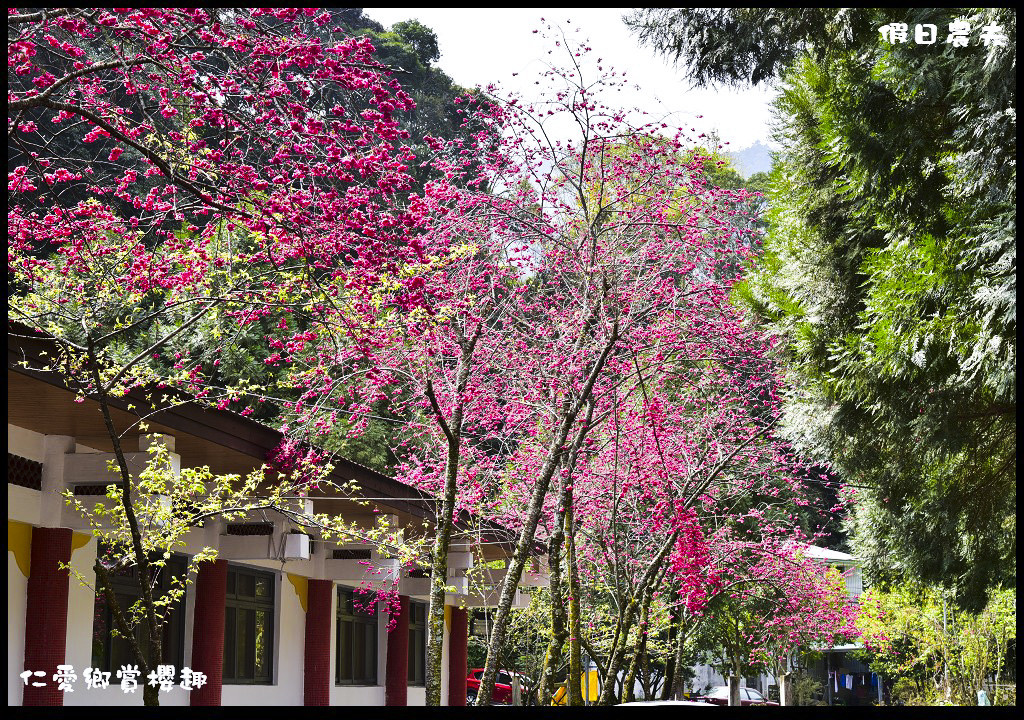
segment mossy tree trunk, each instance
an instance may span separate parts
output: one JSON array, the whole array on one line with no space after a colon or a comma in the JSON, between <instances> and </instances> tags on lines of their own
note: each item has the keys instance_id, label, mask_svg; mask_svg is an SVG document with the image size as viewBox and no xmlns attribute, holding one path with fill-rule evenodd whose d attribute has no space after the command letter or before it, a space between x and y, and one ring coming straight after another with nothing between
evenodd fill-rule
<instances>
[{"instance_id":1,"label":"mossy tree trunk","mask_svg":"<svg viewBox=\"0 0 1024 720\"><path fill-rule=\"evenodd\" d=\"M428 612L425 678L426 706L441 706L441 696L445 595L447 585L448 557L453 528L462 433L462 425L465 411L464 396L470 375L474 351L483 327L479 325L472 337L458 337L460 352L456 371L454 401L450 416L446 418L440 407L431 380L427 380L425 394L448 445L443 496L437 513L431 572L430 596Z\"/></svg>"},{"instance_id":2,"label":"mossy tree trunk","mask_svg":"<svg viewBox=\"0 0 1024 720\"><path fill-rule=\"evenodd\" d=\"M562 664L562 652L567 636L567 624L562 585L561 557L565 536L563 523L555 523L548 545L549 586L551 598L550 629L549 642L546 652L536 699L541 707L551 705L555 689L555 675ZM560 504L559 515L564 517L564 502Z\"/></svg>"}]
</instances>

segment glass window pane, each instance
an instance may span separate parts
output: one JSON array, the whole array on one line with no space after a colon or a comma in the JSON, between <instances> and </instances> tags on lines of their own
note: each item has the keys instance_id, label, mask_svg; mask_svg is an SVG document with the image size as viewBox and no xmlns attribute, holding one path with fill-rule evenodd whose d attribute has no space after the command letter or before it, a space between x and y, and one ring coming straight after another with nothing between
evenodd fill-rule
<instances>
[{"instance_id":1,"label":"glass window pane","mask_svg":"<svg viewBox=\"0 0 1024 720\"><path fill-rule=\"evenodd\" d=\"M138 662L132 649L129 640L120 633L117 633L117 637L113 638L111 649L111 663L115 672L123 664L137 664ZM115 596L118 604L128 620L131 621L130 609L136 601L136 596L118 593ZM141 623L133 628L136 641L144 653L148 645L148 634L144 632ZM111 624L114 624L111 617Z\"/></svg>"},{"instance_id":2,"label":"glass window pane","mask_svg":"<svg viewBox=\"0 0 1024 720\"><path fill-rule=\"evenodd\" d=\"M365 635L358 624L353 623L352 627L353 633L353 646L352 650L353 668L353 680L359 680L364 677L365 669Z\"/></svg>"},{"instance_id":3,"label":"glass window pane","mask_svg":"<svg viewBox=\"0 0 1024 720\"><path fill-rule=\"evenodd\" d=\"M371 683L376 682L377 664L377 642L376 623L371 624L369 623L365 625L367 654L365 680Z\"/></svg>"},{"instance_id":4,"label":"glass window pane","mask_svg":"<svg viewBox=\"0 0 1024 720\"><path fill-rule=\"evenodd\" d=\"M371 595L362 595L353 598L353 604L354 614L364 617L376 617L376 603Z\"/></svg>"},{"instance_id":5,"label":"glass window pane","mask_svg":"<svg viewBox=\"0 0 1024 720\"><path fill-rule=\"evenodd\" d=\"M137 664L129 644L128 640L119 633L114 637L112 637L111 648L111 666L115 671L123 665L128 663Z\"/></svg>"},{"instance_id":6,"label":"glass window pane","mask_svg":"<svg viewBox=\"0 0 1024 720\"><path fill-rule=\"evenodd\" d=\"M232 607L227 607L225 615L225 641L223 667L223 674L224 678L236 678L236 609ZM195 629L199 632L199 627Z\"/></svg>"},{"instance_id":7,"label":"glass window pane","mask_svg":"<svg viewBox=\"0 0 1024 720\"><path fill-rule=\"evenodd\" d=\"M239 679L252 679L254 670L253 644L255 613L250 609L239 609L238 613L237 648L239 667L238 675Z\"/></svg>"},{"instance_id":8,"label":"glass window pane","mask_svg":"<svg viewBox=\"0 0 1024 720\"><path fill-rule=\"evenodd\" d=\"M273 676L274 586L274 576L270 573L230 569L228 573L229 585L226 612L224 677L238 683L251 682L264 683L271 682Z\"/></svg>"},{"instance_id":9,"label":"glass window pane","mask_svg":"<svg viewBox=\"0 0 1024 720\"><path fill-rule=\"evenodd\" d=\"M255 611L254 665L254 678L264 678L269 677L269 646L270 634L267 627L269 614L264 611Z\"/></svg>"},{"instance_id":10,"label":"glass window pane","mask_svg":"<svg viewBox=\"0 0 1024 720\"><path fill-rule=\"evenodd\" d=\"M243 597L255 597L255 577L247 574L239 574L237 581L237 595Z\"/></svg>"},{"instance_id":11,"label":"glass window pane","mask_svg":"<svg viewBox=\"0 0 1024 720\"><path fill-rule=\"evenodd\" d=\"M165 664L174 664L177 668L182 666L178 663L180 644L180 620L181 612L173 611L163 625L162 642L162 659ZM175 608L183 601L179 601Z\"/></svg>"},{"instance_id":12,"label":"glass window pane","mask_svg":"<svg viewBox=\"0 0 1024 720\"><path fill-rule=\"evenodd\" d=\"M339 660L338 658L340 669L339 673L340 679L344 682L349 682L353 680L352 667L352 624L350 620L348 621L340 621L340 644L341 650Z\"/></svg>"}]
</instances>

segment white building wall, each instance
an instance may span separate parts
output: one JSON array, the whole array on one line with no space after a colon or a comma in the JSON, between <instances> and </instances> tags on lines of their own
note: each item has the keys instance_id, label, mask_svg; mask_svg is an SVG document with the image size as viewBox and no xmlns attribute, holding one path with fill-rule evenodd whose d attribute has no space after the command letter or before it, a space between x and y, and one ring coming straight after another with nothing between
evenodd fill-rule
<instances>
[{"instance_id":1,"label":"white building wall","mask_svg":"<svg viewBox=\"0 0 1024 720\"><path fill-rule=\"evenodd\" d=\"M45 435L8 423L8 452L39 463L44 462L44 452L43 441Z\"/></svg>"},{"instance_id":2,"label":"white building wall","mask_svg":"<svg viewBox=\"0 0 1024 720\"><path fill-rule=\"evenodd\" d=\"M695 677L689 682L691 692L697 693L701 693L709 686L714 687L728 684L727 679L723 676L719 674L708 664L694 666Z\"/></svg>"},{"instance_id":3,"label":"white building wall","mask_svg":"<svg viewBox=\"0 0 1024 720\"><path fill-rule=\"evenodd\" d=\"M853 565L849 570L845 580L847 591L851 599L857 599L863 592L863 583L861 569L858 565Z\"/></svg>"},{"instance_id":4,"label":"white building wall","mask_svg":"<svg viewBox=\"0 0 1024 720\"><path fill-rule=\"evenodd\" d=\"M330 702L332 706L385 706L385 689L383 685L373 686L341 686L334 684L332 674L332 686L330 694Z\"/></svg>"},{"instance_id":5,"label":"white building wall","mask_svg":"<svg viewBox=\"0 0 1024 720\"><path fill-rule=\"evenodd\" d=\"M223 685L222 705L303 705L303 681L305 616L297 590L287 576L288 571L304 577L318 572L314 561L251 561L229 563L269 570L276 574L276 610L274 648L274 685ZM73 692L64 693L64 705L142 706L144 698L141 687L134 693L124 693L114 671L107 689L85 689L83 672L91 666L95 599L93 566L98 548L95 538L86 538L79 518L74 535L69 590L66 662L72 665L78 677ZM8 523L22 523L21 531L32 526L67 525L72 513L57 496L63 488L63 452L98 452L92 448L74 444L72 439L45 435L8 424L8 444L10 453L44 464L44 492L8 484ZM9 541L8 564L8 705L21 705L24 685L19 675L23 665L28 578L17 565L15 553ZM374 686L339 686L334 684L336 613L332 611L331 705L383 706L385 698L388 617L378 606L378 684ZM207 527L188 533L185 551L191 554L219 543L220 524L207 522ZM185 600L184 665L191 667L195 599L194 584L189 584ZM448 704L448 663L450 629L446 622L443 640L442 681L442 704ZM159 693L162 706L188 706L190 693L176 686L172 691ZM409 706L425 706L425 687L409 686L407 698ZM332 605L336 608L337 592L332 594Z\"/></svg>"},{"instance_id":6,"label":"white building wall","mask_svg":"<svg viewBox=\"0 0 1024 720\"><path fill-rule=\"evenodd\" d=\"M7 488L8 502L8 520L27 524L33 526L40 526L40 515L41 493L35 490L15 485L8 484Z\"/></svg>"}]
</instances>

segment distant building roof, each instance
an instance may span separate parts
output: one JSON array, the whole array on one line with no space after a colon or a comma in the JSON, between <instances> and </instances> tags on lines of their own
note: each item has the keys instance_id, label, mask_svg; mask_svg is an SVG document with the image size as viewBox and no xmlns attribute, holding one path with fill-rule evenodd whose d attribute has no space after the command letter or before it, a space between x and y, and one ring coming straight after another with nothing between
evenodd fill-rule
<instances>
[{"instance_id":1,"label":"distant building roof","mask_svg":"<svg viewBox=\"0 0 1024 720\"><path fill-rule=\"evenodd\" d=\"M812 648L817 651L834 652L845 652L862 649L866 646L862 643L850 643L831 647L821 646L816 646Z\"/></svg>"},{"instance_id":2,"label":"distant building roof","mask_svg":"<svg viewBox=\"0 0 1024 720\"><path fill-rule=\"evenodd\" d=\"M857 563L857 559L853 556L849 554L832 550L818 546L811 545L806 547L803 551L807 557L815 558L830 561L843 561Z\"/></svg>"}]
</instances>

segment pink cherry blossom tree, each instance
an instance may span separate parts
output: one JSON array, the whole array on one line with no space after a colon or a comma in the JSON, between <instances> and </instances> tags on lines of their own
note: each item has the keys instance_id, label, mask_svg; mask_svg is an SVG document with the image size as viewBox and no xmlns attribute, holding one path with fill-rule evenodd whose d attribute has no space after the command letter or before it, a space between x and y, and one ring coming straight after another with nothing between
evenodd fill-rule
<instances>
[{"instance_id":1,"label":"pink cherry blossom tree","mask_svg":"<svg viewBox=\"0 0 1024 720\"><path fill-rule=\"evenodd\" d=\"M411 422L423 428L423 444L409 455L404 478L443 497L433 562L443 563L448 524L460 509L475 509L519 532L502 584L478 703L488 704L515 589L542 533L565 526L574 540L573 499L594 430L629 411L661 412L645 395L686 362L700 363L720 352L719 368L732 367L739 389L724 396L705 428L704 464L691 470L691 496L681 495L682 514L772 422L723 411L749 403L747 362L755 362L761 349L751 347L727 295L753 239L742 223L729 221L743 197L709 186L701 157L685 150L681 133L662 134L660 125L632 125L625 115L601 104L596 94L608 77L584 81L573 51L569 68L547 72L542 80L553 84L550 95L538 102L473 100L465 111L484 126L473 148L436 145L448 178L464 178L459 188L428 188L426 201L438 217L446 207L449 221L435 225L422 239L429 265L446 278L443 283L425 281L423 309L391 314L379 322L374 347L394 353L389 361L374 354L372 367L360 367L353 355L345 355L347 388L360 376L380 388L407 383ZM676 543L675 529L669 525L644 591L650 593ZM444 565L435 565L431 627L440 622ZM568 119L578 134L569 140L552 133L550 123ZM357 413L370 407L354 394L347 409ZM666 456L664 473L674 472L678 459ZM428 684L428 700L439 697L439 684ZM439 646L439 631L429 641Z\"/></svg>"},{"instance_id":2,"label":"pink cherry blossom tree","mask_svg":"<svg viewBox=\"0 0 1024 720\"><path fill-rule=\"evenodd\" d=\"M554 84L549 96L532 104L516 98L479 102L469 110L494 134L481 133L475 152L450 159L449 173L475 172L483 192L469 182L458 194L459 217L472 217L477 226L460 231L478 257L501 258L518 273L506 276L517 292L490 321L448 331L448 362L432 366L452 390L443 400L422 381L422 402L437 425L406 477L453 499L438 522L451 522L447 510L476 506L520 533L500 591L478 703L488 704L516 584L541 538L554 556L565 542L569 608L565 621L570 647L570 693L579 686L579 596L574 544L583 524L574 518L578 494L587 487L589 498L608 497L619 503L633 491L654 504L634 503L636 523L629 537L654 541L646 555L636 546L615 549L636 571L605 677L611 681L623 659L630 632L673 565L671 558L695 552L702 522L713 526L718 545L753 531L766 538L793 530L795 517L766 523L764 506L736 511L736 502L757 500L771 508L803 495L793 464L770 432L778 415L777 380L766 360L769 345L751 332L728 298L753 241L746 224L738 221L743 197L709 186L701 158L685 151L681 132L667 137L655 126L636 126L595 99L604 77L590 85L581 76L580 52L569 50L570 66L549 71L542 79ZM644 475L623 494L619 472L598 473L596 432L628 413L648 418L647 446L636 449L633 465L647 463ZM451 419L456 417L486 452L461 453L456 467ZM706 567L685 589L689 603L700 605L697 577L709 578ZM567 141L550 130L562 118L579 133ZM691 392L664 392L673 377ZM611 465L631 466L627 459L613 452ZM464 341L473 337L471 367ZM439 326L450 318L441 311Z\"/></svg>"},{"instance_id":3,"label":"pink cherry blossom tree","mask_svg":"<svg viewBox=\"0 0 1024 720\"><path fill-rule=\"evenodd\" d=\"M109 404L134 392L147 398L134 407L140 418L176 402L206 401L224 407L253 390L219 375L217 358L204 364L193 355L188 336L205 336L215 358L257 322L267 325L268 364L287 362L312 347L352 337L359 318L371 313L384 279L395 302L415 304L417 278L405 270L423 258L416 236L425 220L420 201L410 195L409 152L395 115L413 105L364 38L347 37L321 9L53 9L8 9L9 253L9 318L49 337L55 347L37 369L56 373L80 397L98 401L118 467L113 530L102 535L113 553L96 564L99 590L107 595L119 631L129 640L144 675L159 661L167 604L152 596L150 580L162 565L151 553L170 550L196 518L243 513L257 507L272 507L326 532L349 533L328 517L306 517L288 501L320 476L299 443L287 442L277 460L296 470L275 481L259 474L246 481L205 477L171 478L159 457L142 479L130 474L120 440L139 425L117 426ZM118 606L106 578L113 561L137 565L148 650L135 643L129 610ZM196 510L153 523L146 492L162 492ZM145 702L157 704L156 690L146 686Z\"/></svg>"},{"instance_id":4,"label":"pink cherry blossom tree","mask_svg":"<svg viewBox=\"0 0 1024 720\"><path fill-rule=\"evenodd\" d=\"M634 678L643 655L652 603L655 597L668 598L676 617L699 618L704 606L732 583L752 581L741 571L747 561L729 563L724 555L739 547L771 547L779 535L790 540L800 532L786 506L804 495L795 475L797 469L769 434L773 422L763 422L752 409L763 404L768 387L746 378L746 394L737 392L736 378L719 366L719 358L753 359L757 345L749 345L749 356L727 354L721 345L712 354L677 357L677 368L660 387L648 381L640 385L636 406L626 406L593 438L600 441L583 473L573 483L581 495L580 532L587 571L610 593L617 612L613 641L606 654L603 702L615 702L615 681L628 650L634 651L623 684L623 700L630 699ZM757 337L739 328L737 335L749 343Z\"/></svg>"},{"instance_id":5,"label":"pink cherry blossom tree","mask_svg":"<svg viewBox=\"0 0 1024 720\"><path fill-rule=\"evenodd\" d=\"M746 639L753 660L779 678L780 685L787 680L796 653L839 645L860 637L854 622L860 607L848 596L844 580L838 571L828 568L820 562L803 556L799 549L790 544L779 549L777 554L762 554L761 559L749 574L756 579L754 596L759 598L760 612L754 614L755 621L747 631Z\"/></svg>"}]
</instances>

